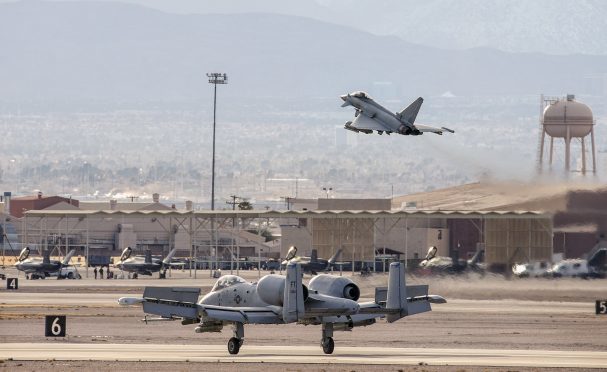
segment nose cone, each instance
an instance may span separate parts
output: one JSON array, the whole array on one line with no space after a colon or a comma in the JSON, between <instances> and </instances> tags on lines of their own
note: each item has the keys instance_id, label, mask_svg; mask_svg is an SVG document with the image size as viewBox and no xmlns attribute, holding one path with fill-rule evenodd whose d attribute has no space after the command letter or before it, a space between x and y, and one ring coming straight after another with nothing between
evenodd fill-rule
<instances>
[{"instance_id":1,"label":"nose cone","mask_svg":"<svg viewBox=\"0 0 607 372\"><path fill-rule=\"evenodd\" d=\"M351 104L348 98L349 98L349 95L343 95L339 97L345 102L341 105L341 107L345 107L351 105Z\"/></svg>"}]
</instances>

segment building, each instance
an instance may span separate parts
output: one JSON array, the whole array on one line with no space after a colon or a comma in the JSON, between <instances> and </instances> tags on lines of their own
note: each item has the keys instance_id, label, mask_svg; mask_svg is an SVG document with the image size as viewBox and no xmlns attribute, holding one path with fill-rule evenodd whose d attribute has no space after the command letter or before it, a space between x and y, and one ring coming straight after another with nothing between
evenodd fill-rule
<instances>
[{"instance_id":1,"label":"building","mask_svg":"<svg viewBox=\"0 0 607 372\"><path fill-rule=\"evenodd\" d=\"M62 209L69 210L78 209L79 205L79 201L75 199L58 196L44 196L41 191L36 194L38 195L15 197L10 198L10 192L7 199L7 193L5 193L5 204L10 205L7 209L10 215L14 217L21 218L24 214L26 212L30 210L43 210L52 207L55 209Z\"/></svg>"}]
</instances>

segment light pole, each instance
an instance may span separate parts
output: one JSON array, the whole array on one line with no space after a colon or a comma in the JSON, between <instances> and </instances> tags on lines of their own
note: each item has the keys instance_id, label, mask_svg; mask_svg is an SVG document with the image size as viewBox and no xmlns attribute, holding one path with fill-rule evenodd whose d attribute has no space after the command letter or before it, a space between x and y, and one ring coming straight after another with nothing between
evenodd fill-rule
<instances>
[{"instance_id":1,"label":"light pole","mask_svg":"<svg viewBox=\"0 0 607 372\"><path fill-rule=\"evenodd\" d=\"M206 73L209 83L214 84L214 95L213 118L213 133L212 156L212 169L211 206L211 210L214 210L215 198L215 194L214 190L215 186L215 142L216 134L215 136L216 128L216 101L217 84L227 84L227 74L223 73Z\"/></svg>"},{"instance_id":2,"label":"light pole","mask_svg":"<svg viewBox=\"0 0 607 372\"><path fill-rule=\"evenodd\" d=\"M332 187L326 188L328 187L323 187L322 190L326 192L326 197L328 200L329 196L329 192L332 191Z\"/></svg>"}]
</instances>

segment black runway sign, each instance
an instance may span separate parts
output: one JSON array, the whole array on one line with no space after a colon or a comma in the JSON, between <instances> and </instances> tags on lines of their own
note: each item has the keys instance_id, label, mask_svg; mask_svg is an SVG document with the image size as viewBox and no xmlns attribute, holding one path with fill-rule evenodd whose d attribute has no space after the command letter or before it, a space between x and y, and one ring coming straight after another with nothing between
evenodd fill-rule
<instances>
[{"instance_id":1,"label":"black runway sign","mask_svg":"<svg viewBox=\"0 0 607 372\"><path fill-rule=\"evenodd\" d=\"M6 287L7 290L17 290L18 288L18 278L7 278Z\"/></svg>"},{"instance_id":2,"label":"black runway sign","mask_svg":"<svg viewBox=\"0 0 607 372\"><path fill-rule=\"evenodd\" d=\"M62 315L47 315L45 318L45 337L66 337L66 316Z\"/></svg>"}]
</instances>

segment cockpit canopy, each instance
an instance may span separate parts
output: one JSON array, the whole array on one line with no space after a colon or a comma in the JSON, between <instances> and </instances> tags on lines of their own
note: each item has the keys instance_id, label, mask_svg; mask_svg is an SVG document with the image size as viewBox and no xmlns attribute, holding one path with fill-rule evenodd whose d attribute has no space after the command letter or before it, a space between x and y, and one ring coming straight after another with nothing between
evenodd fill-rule
<instances>
[{"instance_id":1,"label":"cockpit canopy","mask_svg":"<svg viewBox=\"0 0 607 372\"><path fill-rule=\"evenodd\" d=\"M30 253L30 249L29 247L25 247L20 253L18 260L19 262L23 261L28 258Z\"/></svg>"},{"instance_id":2,"label":"cockpit canopy","mask_svg":"<svg viewBox=\"0 0 607 372\"><path fill-rule=\"evenodd\" d=\"M211 291L212 292L213 292L232 286L236 284L245 283L247 282L242 278L238 276L232 275L225 275L218 279Z\"/></svg>"},{"instance_id":3,"label":"cockpit canopy","mask_svg":"<svg viewBox=\"0 0 607 372\"><path fill-rule=\"evenodd\" d=\"M359 98L371 99L371 97L366 93L362 91L357 91L350 93L351 96Z\"/></svg>"}]
</instances>

